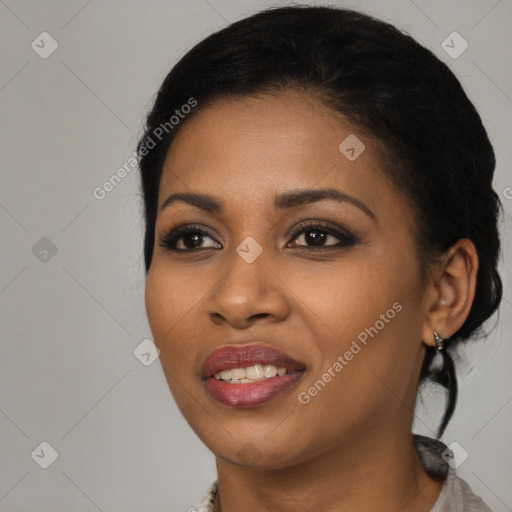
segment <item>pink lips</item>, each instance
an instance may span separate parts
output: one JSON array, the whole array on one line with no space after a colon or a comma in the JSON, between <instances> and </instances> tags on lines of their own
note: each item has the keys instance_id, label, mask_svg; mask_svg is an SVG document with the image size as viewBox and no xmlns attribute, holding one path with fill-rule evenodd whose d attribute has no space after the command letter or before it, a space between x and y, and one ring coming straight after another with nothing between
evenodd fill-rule
<instances>
[{"instance_id":1,"label":"pink lips","mask_svg":"<svg viewBox=\"0 0 512 512\"><path fill-rule=\"evenodd\" d=\"M305 365L275 349L261 344L228 346L213 351L207 358L202 367L202 375L205 382L207 392L218 402L231 407L247 408L264 404L290 388L302 377ZM214 374L223 370L235 368L244 368L257 364L266 365L270 364L279 367L284 367L288 370L286 375L269 378L253 383L232 384L216 379Z\"/></svg>"}]
</instances>

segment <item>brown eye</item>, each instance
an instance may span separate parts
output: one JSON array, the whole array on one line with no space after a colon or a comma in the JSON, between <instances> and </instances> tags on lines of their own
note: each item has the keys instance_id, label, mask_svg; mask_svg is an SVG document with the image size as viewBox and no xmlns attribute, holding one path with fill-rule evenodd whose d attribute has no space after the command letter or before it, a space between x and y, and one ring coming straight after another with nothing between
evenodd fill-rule
<instances>
[{"instance_id":1,"label":"brown eye","mask_svg":"<svg viewBox=\"0 0 512 512\"><path fill-rule=\"evenodd\" d=\"M208 249L217 249L222 248L222 245L212 238L209 233L202 229L191 226L185 226L171 231L165 235L160 240L160 246L172 251L181 252L194 251Z\"/></svg>"},{"instance_id":2,"label":"brown eye","mask_svg":"<svg viewBox=\"0 0 512 512\"><path fill-rule=\"evenodd\" d=\"M289 245L294 247L311 248L330 248L351 246L355 244L356 238L348 232L344 232L319 223L300 224L295 231L291 234L292 240Z\"/></svg>"}]
</instances>

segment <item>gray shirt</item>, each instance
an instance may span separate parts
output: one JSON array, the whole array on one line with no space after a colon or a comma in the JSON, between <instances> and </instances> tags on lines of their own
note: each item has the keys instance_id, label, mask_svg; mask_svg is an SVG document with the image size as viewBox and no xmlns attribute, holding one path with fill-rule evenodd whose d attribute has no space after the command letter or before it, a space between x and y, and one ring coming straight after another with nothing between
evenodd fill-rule
<instances>
[{"instance_id":1,"label":"gray shirt","mask_svg":"<svg viewBox=\"0 0 512 512\"><path fill-rule=\"evenodd\" d=\"M476 495L472 491L468 484L455 473L454 465L447 462L454 456L442 442L425 436L413 435L413 440L423 467L427 474L444 482L441 492L430 512L492 512L490 508ZM217 479L209 487L199 504L196 508L197 512L212 512L214 503L218 490Z\"/></svg>"}]
</instances>

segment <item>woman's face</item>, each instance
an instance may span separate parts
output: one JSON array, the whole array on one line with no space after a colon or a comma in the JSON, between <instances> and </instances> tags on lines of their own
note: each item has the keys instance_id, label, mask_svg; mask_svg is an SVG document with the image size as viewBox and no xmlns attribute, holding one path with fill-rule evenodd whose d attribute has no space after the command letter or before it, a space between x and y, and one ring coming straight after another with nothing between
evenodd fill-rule
<instances>
[{"instance_id":1,"label":"woman's face","mask_svg":"<svg viewBox=\"0 0 512 512\"><path fill-rule=\"evenodd\" d=\"M146 281L146 305L149 322L170 389L183 415L200 438L220 458L236 463L271 469L300 463L334 449L398 431L409 432L418 376L424 354L422 339L426 321L426 293L421 285L419 261L413 241L415 229L410 208L383 175L374 142L312 97L292 91L252 98L221 100L196 113L179 131L168 152L160 184L153 258ZM173 194L201 194L209 197L183 196L166 201ZM189 225L189 232L176 231Z\"/></svg>"}]
</instances>

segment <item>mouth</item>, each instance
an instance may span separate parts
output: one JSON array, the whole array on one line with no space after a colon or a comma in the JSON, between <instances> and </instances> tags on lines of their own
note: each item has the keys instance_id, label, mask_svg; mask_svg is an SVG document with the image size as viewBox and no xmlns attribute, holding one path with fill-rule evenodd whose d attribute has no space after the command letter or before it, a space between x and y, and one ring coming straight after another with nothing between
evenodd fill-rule
<instances>
[{"instance_id":1,"label":"mouth","mask_svg":"<svg viewBox=\"0 0 512 512\"><path fill-rule=\"evenodd\" d=\"M208 395L217 402L230 407L240 407L244 408L262 405L288 390L302 377L305 371L305 365L297 361L291 357L273 348L259 344L228 346L213 351L207 358L202 367L202 376Z\"/></svg>"}]
</instances>

